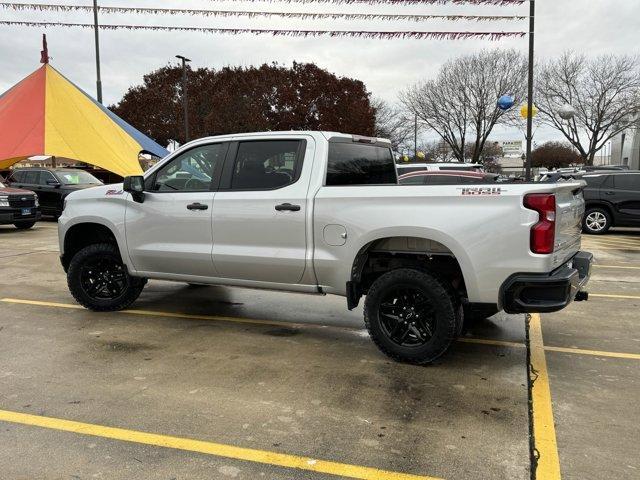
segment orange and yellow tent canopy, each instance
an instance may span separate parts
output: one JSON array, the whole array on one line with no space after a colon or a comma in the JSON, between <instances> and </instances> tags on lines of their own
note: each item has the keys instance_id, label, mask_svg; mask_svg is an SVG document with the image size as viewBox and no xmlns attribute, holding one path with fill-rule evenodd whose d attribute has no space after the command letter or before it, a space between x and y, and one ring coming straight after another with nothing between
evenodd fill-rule
<instances>
[{"instance_id":1,"label":"orange and yellow tent canopy","mask_svg":"<svg viewBox=\"0 0 640 480\"><path fill-rule=\"evenodd\" d=\"M140 152L146 152L162 158L169 152L97 102L67 79L46 62L42 67L24 79L0 97L0 168L7 168L21 160L38 155L70 158L108 170L122 176L135 175L142 172L138 159Z\"/></svg>"}]
</instances>

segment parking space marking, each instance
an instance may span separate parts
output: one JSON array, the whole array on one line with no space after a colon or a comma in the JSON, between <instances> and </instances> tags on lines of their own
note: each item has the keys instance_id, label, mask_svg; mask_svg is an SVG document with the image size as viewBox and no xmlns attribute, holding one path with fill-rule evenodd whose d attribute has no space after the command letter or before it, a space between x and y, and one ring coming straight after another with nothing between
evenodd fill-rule
<instances>
[{"instance_id":1,"label":"parking space marking","mask_svg":"<svg viewBox=\"0 0 640 480\"><path fill-rule=\"evenodd\" d=\"M589 296L592 297L600 298L621 299L625 299L640 300L640 296L626 295L603 294L596 294L590 293Z\"/></svg>"},{"instance_id":2,"label":"parking space marking","mask_svg":"<svg viewBox=\"0 0 640 480\"><path fill-rule=\"evenodd\" d=\"M233 323L254 324L283 327L299 327L326 328L326 325L306 323L284 322L236 317L204 315L142 310L134 309L136 310L125 310L114 312L106 312L108 313L131 314L135 315L194 320L221 321ZM19 299L9 298L2 298L0 302L38 306L71 309L89 311L80 305ZM345 329L357 330L359 329L348 327L337 327Z\"/></svg>"},{"instance_id":3,"label":"parking space marking","mask_svg":"<svg viewBox=\"0 0 640 480\"><path fill-rule=\"evenodd\" d=\"M640 267L635 266L631 266L611 265L599 265L597 264L592 266L595 268L599 268L620 269L625 269L640 270Z\"/></svg>"},{"instance_id":4,"label":"parking space marking","mask_svg":"<svg viewBox=\"0 0 640 480\"><path fill-rule=\"evenodd\" d=\"M85 435L198 453L220 457L287 468L321 473L354 479L373 480L440 480L434 477L424 476L381 470L372 468L268 451L245 448L223 444L178 437L112 427L10 411L0 410L0 421Z\"/></svg>"},{"instance_id":5,"label":"parking space marking","mask_svg":"<svg viewBox=\"0 0 640 480\"><path fill-rule=\"evenodd\" d=\"M530 373L532 437L532 447L536 461L534 478L548 480L560 480L561 476L558 449L556 437L551 394L543 340L541 323L539 314L532 314L529 321Z\"/></svg>"},{"instance_id":6,"label":"parking space marking","mask_svg":"<svg viewBox=\"0 0 640 480\"><path fill-rule=\"evenodd\" d=\"M584 247L588 249L603 250L619 250L625 252L631 252L640 251L640 248L634 247L620 246L616 247L612 246L606 246L606 247L598 245L586 245L585 243Z\"/></svg>"},{"instance_id":7,"label":"parking space marking","mask_svg":"<svg viewBox=\"0 0 640 480\"><path fill-rule=\"evenodd\" d=\"M584 243L592 243L595 245L601 244L624 245L629 245L637 247L640 247L640 242L633 240L627 240L612 238L611 239L607 238L601 238L597 239L584 239Z\"/></svg>"},{"instance_id":8,"label":"parking space marking","mask_svg":"<svg viewBox=\"0 0 640 480\"><path fill-rule=\"evenodd\" d=\"M617 352L601 351L578 349L562 347L546 346L544 348L545 351L561 352L574 354L577 353L584 355L607 357L616 358L627 359L640 360L640 354L627 353Z\"/></svg>"},{"instance_id":9,"label":"parking space marking","mask_svg":"<svg viewBox=\"0 0 640 480\"><path fill-rule=\"evenodd\" d=\"M126 314L195 320L220 321L235 323L290 327L334 328L351 331L361 331L361 328L345 326L330 326L318 324L304 323L282 322L235 317L214 316L140 310L125 310L109 313ZM640 355L631 353L613 352L588 350L566 347L557 347L545 346L544 349L548 351L554 351L582 355L603 356L615 358L640 359ZM75 304L71 304L9 298L2 298L0 302L25 305L79 310L86 311L85 307ZM525 343L472 337L461 337L456 340L462 343L476 344L509 348L525 348Z\"/></svg>"},{"instance_id":10,"label":"parking space marking","mask_svg":"<svg viewBox=\"0 0 640 480\"><path fill-rule=\"evenodd\" d=\"M497 346L511 348L524 348L525 344L524 343L496 340L479 338L459 337L457 340L458 342L474 344L488 345L493 346Z\"/></svg>"}]
</instances>

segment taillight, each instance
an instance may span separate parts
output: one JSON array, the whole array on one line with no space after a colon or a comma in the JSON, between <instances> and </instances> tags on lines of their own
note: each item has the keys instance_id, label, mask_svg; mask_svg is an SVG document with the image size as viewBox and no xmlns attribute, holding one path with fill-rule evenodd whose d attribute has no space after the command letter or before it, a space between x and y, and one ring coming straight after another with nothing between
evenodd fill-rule
<instances>
[{"instance_id":1,"label":"taillight","mask_svg":"<svg viewBox=\"0 0 640 480\"><path fill-rule=\"evenodd\" d=\"M527 194L524 199L524 207L539 212L539 222L532 226L531 231L530 244L530 248L533 253L540 254L550 254L554 252L555 238L556 208L556 200L554 194Z\"/></svg>"}]
</instances>

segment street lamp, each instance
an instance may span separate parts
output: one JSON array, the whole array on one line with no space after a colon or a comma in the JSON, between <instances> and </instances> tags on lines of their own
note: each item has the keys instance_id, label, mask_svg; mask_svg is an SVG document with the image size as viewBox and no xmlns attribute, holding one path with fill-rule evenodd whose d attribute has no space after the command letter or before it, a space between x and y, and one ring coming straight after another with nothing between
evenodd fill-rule
<instances>
[{"instance_id":1,"label":"street lamp","mask_svg":"<svg viewBox=\"0 0 640 480\"><path fill-rule=\"evenodd\" d=\"M180 55L176 55L176 58L180 59L182 63L183 75L183 82L182 89L183 99L184 117L185 139L186 144L189 140L189 127L188 104L187 76L187 63L192 61L185 57Z\"/></svg>"}]
</instances>

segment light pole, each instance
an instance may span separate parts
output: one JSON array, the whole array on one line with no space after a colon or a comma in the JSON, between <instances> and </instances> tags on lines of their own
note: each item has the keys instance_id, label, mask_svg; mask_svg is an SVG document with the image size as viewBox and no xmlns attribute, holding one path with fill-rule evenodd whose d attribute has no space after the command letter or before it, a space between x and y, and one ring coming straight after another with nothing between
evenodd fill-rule
<instances>
[{"instance_id":1,"label":"light pole","mask_svg":"<svg viewBox=\"0 0 640 480\"><path fill-rule=\"evenodd\" d=\"M189 127L188 104L187 74L187 63L192 61L186 57L179 55L175 56L182 61L183 77L182 93L183 95L184 120L185 136L185 143L189 142Z\"/></svg>"},{"instance_id":2,"label":"light pole","mask_svg":"<svg viewBox=\"0 0 640 480\"><path fill-rule=\"evenodd\" d=\"M99 36L98 13L99 8L97 2L97 0L93 0L94 25L95 43L96 61L97 83L97 99L99 103L102 103L102 91L101 72L100 59Z\"/></svg>"},{"instance_id":3,"label":"light pole","mask_svg":"<svg viewBox=\"0 0 640 480\"><path fill-rule=\"evenodd\" d=\"M535 0L530 0L530 10L529 49L528 82L528 101L526 146L526 158L525 173L526 181L531 181L531 159L532 147L533 125L533 120L534 72L534 60L535 38Z\"/></svg>"}]
</instances>

